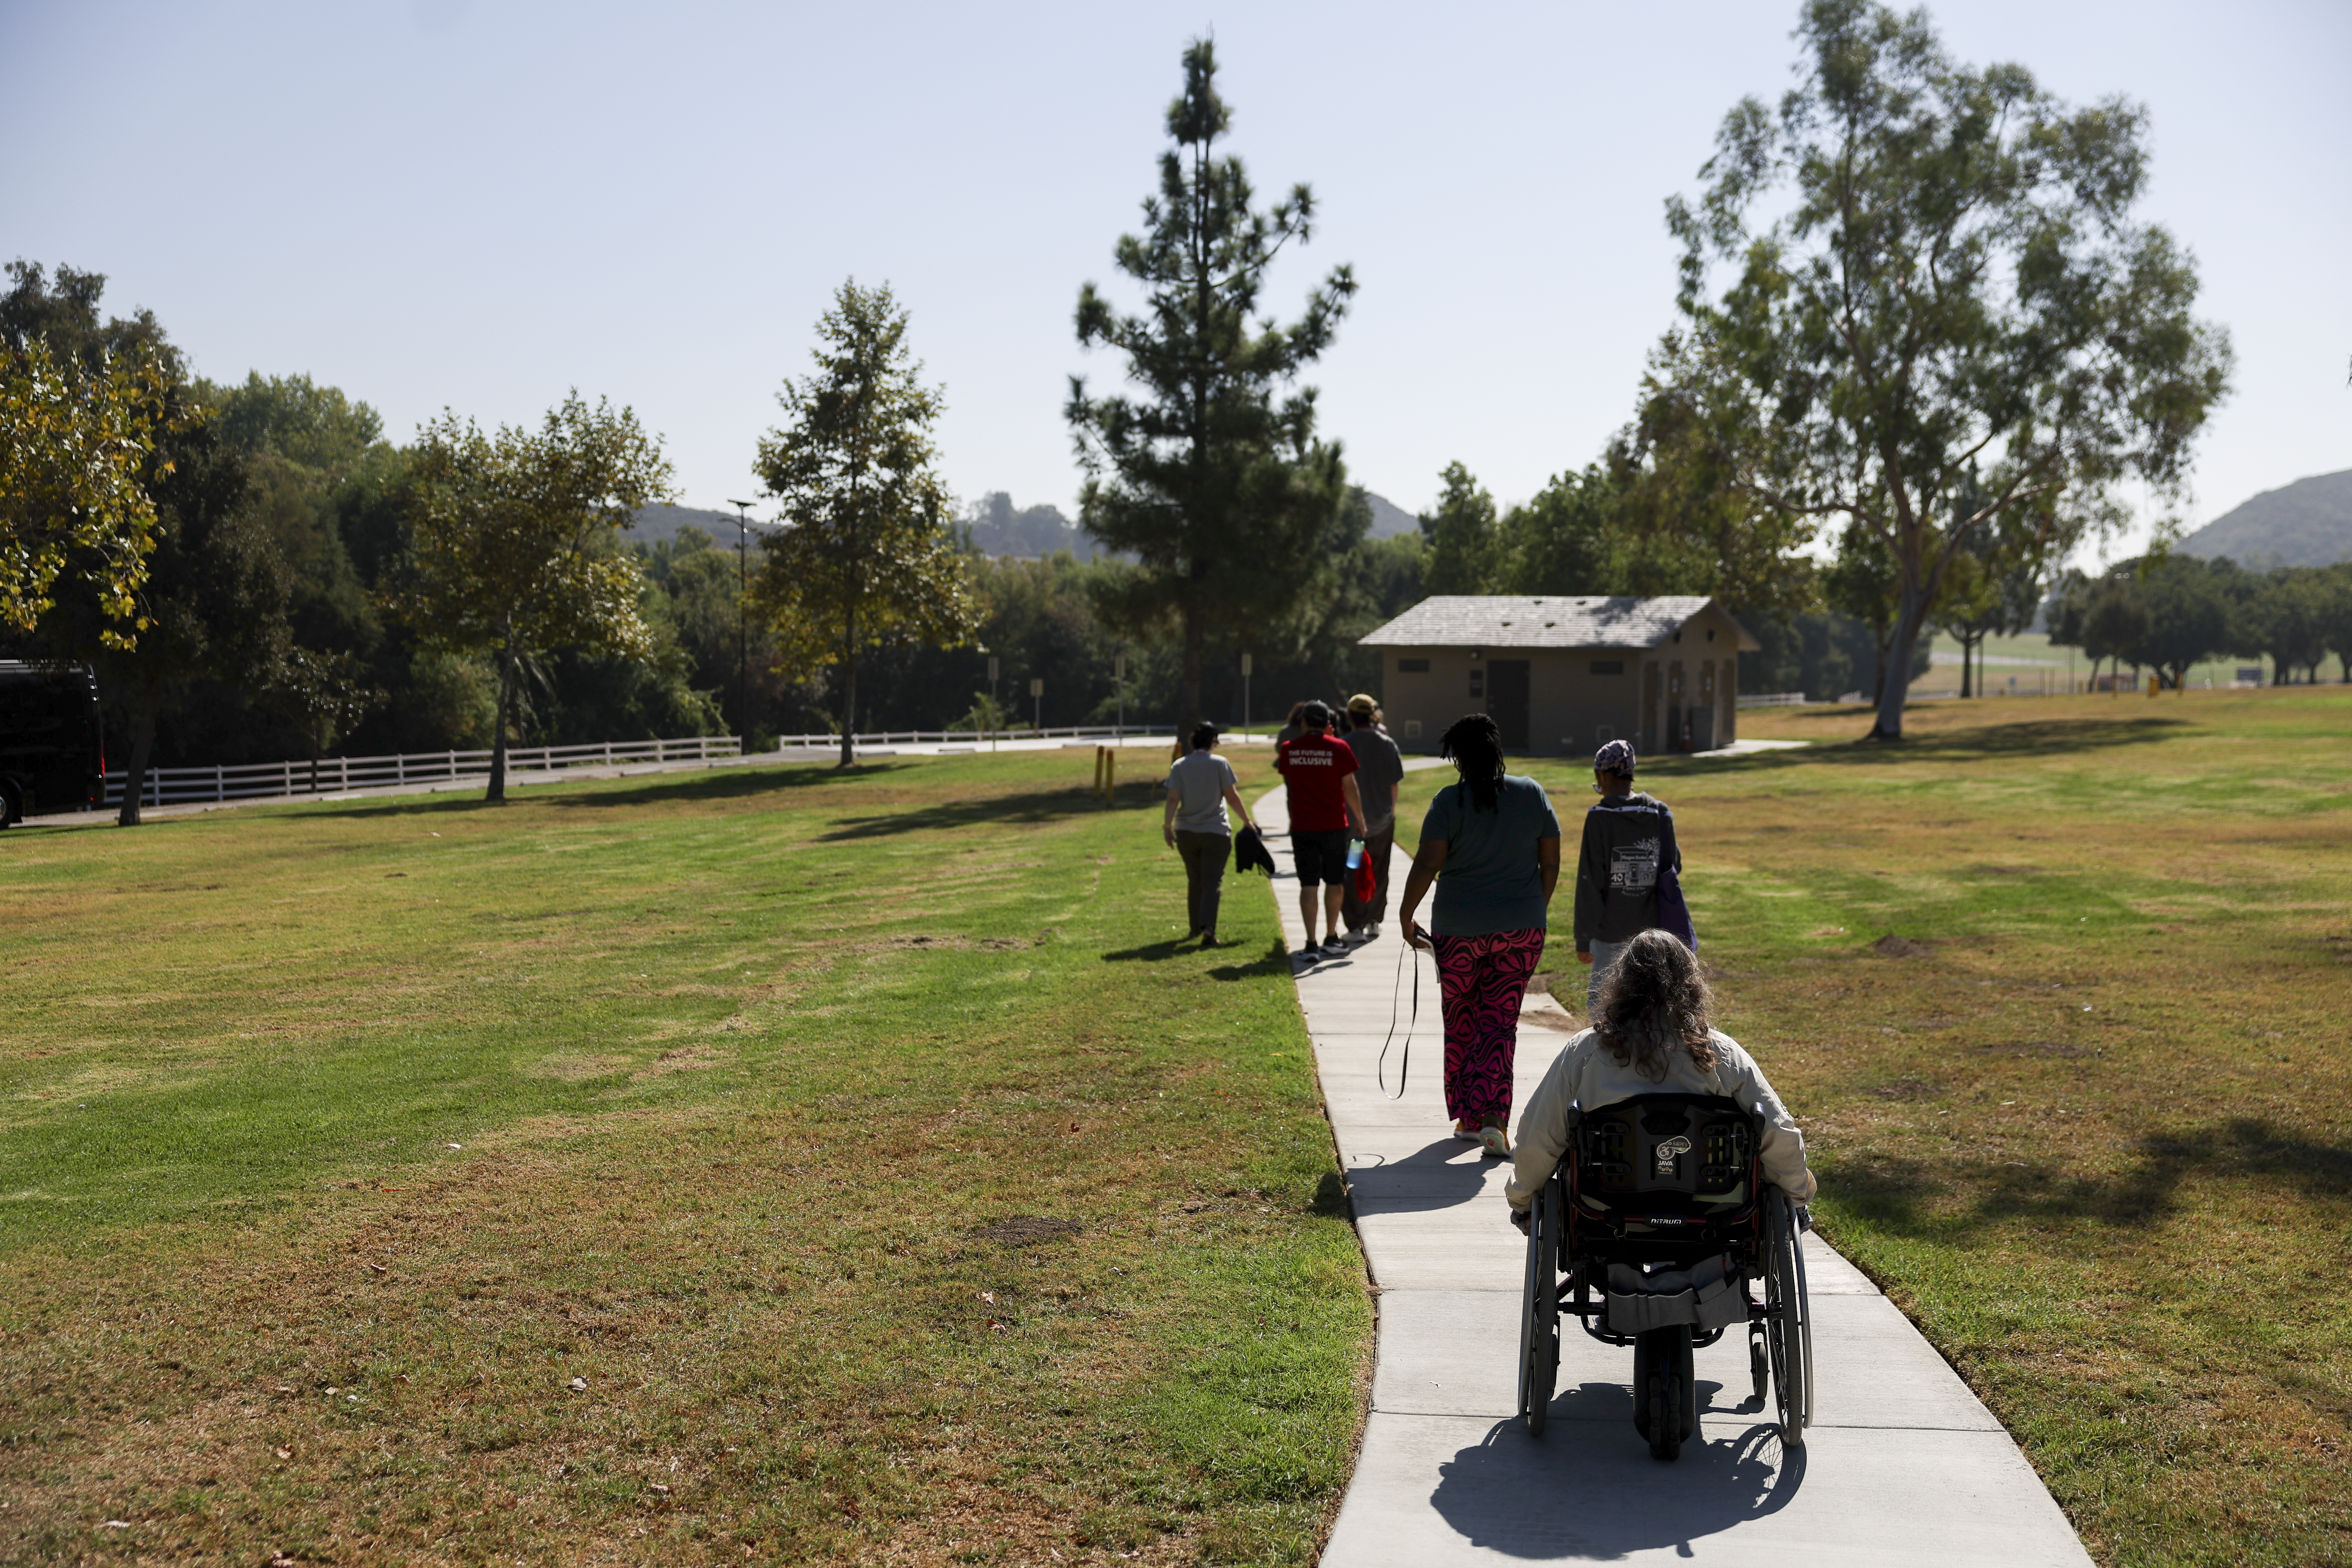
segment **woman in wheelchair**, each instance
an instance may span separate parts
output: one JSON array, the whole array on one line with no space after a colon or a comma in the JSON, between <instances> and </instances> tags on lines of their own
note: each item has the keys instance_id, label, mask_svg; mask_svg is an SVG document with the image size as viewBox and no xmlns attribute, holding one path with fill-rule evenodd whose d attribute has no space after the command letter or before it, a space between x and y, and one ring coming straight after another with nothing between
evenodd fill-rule
<instances>
[{"instance_id":1,"label":"woman in wheelchair","mask_svg":"<svg viewBox=\"0 0 2352 1568\"><path fill-rule=\"evenodd\" d=\"M1669 933L1653 929L1633 938L1602 986L1591 1027L1569 1039L1525 1110L1507 1194L1514 1224L1530 1236L1522 1343L1521 1410L1539 1435L1557 1372L1559 1317L1573 1315L1594 1339L1635 1349L1634 1419L1656 1458L1672 1458L1697 1426L1690 1353L1743 1320L1750 1334L1750 1370L1760 1407L1769 1366L1778 1391L1783 1444L1798 1447L1810 1412L1809 1342L1799 1240L1817 1184L1805 1163L1802 1135L1751 1056L1711 1024L1712 999L1691 952ZM1750 1280L1764 1287L1761 1302L1749 1299Z\"/></svg>"}]
</instances>

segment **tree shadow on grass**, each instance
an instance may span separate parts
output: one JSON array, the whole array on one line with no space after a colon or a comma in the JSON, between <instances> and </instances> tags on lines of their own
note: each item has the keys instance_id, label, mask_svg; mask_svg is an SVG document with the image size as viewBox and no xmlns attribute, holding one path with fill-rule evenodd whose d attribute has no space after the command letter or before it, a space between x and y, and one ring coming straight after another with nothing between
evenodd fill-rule
<instances>
[{"instance_id":1,"label":"tree shadow on grass","mask_svg":"<svg viewBox=\"0 0 2352 1568\"><path fill-rule=\"evenodd\" d=\"M429 795L364 796L318 806L300 799L284 803L307 807L302 816L348 817L460 813L497 808L509 804L543 804L568 808L604 808L736 800L840 782L868 780L917 766L908 763L877 763L842 770L831 767L736 768L701 773L653 775L619 788L543 793L557 784L608 784L617 781L596 779L531 778L528 783L511 779L509 802L485 800L478 782Z\"/></svg>"},{"instance_id":2,"label":"tree shadow on grass","mask_svg":"<svg viewBox=\"0 0 2352 1568\"><path fill-rule=\"evenodd\" d=\"M2307 1202L2352 1199L2352 1149L2280 1132L2258 1119L2239 1117L2200 1131L2153 1135L2142 1141L2138 1156L2126 1171L2108 1177L2065 1176L2033 1163L1996 1168L1984 1174L1984 1189L1969 1207L1956 1213L1933 1202L1953 1187L1949 1174L1927 1162L1880 1158L1838 1169L1832 1177L1839 1203L1876 1226L1910 1237L1951 1237L2016 1220L2087 1221L2116 1228L2147 1228L2172 1216L2183 1184L2234 1179L2292 1187Z\"/></svg>"},{"instance_id":3,"label":"tree shadow on grass","mask_svg":"<svg viewBox=\"0 0 2352 1568\"><path fill-rule=\"evenodd\" d=\"M991 826L1034 826L1106 810L1092 790L1075 786L1062 789L995 795L848 818L816 838L829 843Z\"/></svg>"},{"instance_id":4,"label":"tree shadow on grass","mask_svg":"<svg viewBox=\"0 0 2352 1568\"><path fill-rule=\"evenodd\" d=\"M2161 742L2193 727L2188 719L2165 715L2085 721L2030 721L1982 726L1955 732L1916 736L1895 742L1874 742L1860 736L1734 757L1670 756L1644 762L1676 775L1765 773L1809 763L1875 765L1994 760L2024 756L2045 757Z\"/></svg>"}]
</instances>

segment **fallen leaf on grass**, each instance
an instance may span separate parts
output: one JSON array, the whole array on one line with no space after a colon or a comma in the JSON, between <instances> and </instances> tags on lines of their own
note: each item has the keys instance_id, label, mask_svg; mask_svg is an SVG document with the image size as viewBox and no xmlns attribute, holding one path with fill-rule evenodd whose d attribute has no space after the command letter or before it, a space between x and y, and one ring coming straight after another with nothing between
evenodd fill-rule
<instances>
[{"instance_id":1,"label":"fallen leaf on grass","mask_svg":"<svg viewBox=\"0 0 2352 1568\"><path fill-rule=\"evenodd\" d=\"M1002 1321L991 1320L989 1326L992 1331L1009 1331L1009 1326Z\"/></svg>"},{"instance_id":2,"label":"fallen leaf on grass","mask_svg":"<svg viewBox=\"0 0 2352 1568\"><path fill-rule=\"evenodd\" d=\"M980 1297L984 1302L992 1306L996 1303L993 1292L985 1290L980 1293Z\"/></svg>"},{"instance_id":3,"label":"fallen leaf on grass","mask_svg":"<svg viewBox=\"0 0 2352 1568\"><path fill-rule=\"evenodd\" d=\"M655 1493L667 1495L672 1490L668 1485L657 1483L650 1483L650 1489Z\"/></svg>"},{"instance_id":4,"label":"fallen leaf on grass","mask_svg":"<svg viewBox=\"0 0 2352 1568\"><path fill-rule=\"evenodd\" d=\"M387 1273L388 1269L386 1266L374 1263L365 1265L371 1272L380 1275Z\"/></svg>"},{"instance_id":5,"label":"fallen leaf on grass","mask_svg":"<svg viewBox=\"0 0 2352 1568\"><path fill-rule=\"evenodd\" d=\"M568 1386L574 1392L584 1392L588 1386L584 1377L575 1376L570 1380Z\"/></svg>"},{"instance_id":6,"label":"fallen leaf on grass","mask_svg":"<svg viewBox=\"0 0 2352 1568\"><path fill-rule=\"evenodd\" d=\"M297 1391L289 1385L277 1385L274 1392L279 1394L291 1395Z\"/></svg>"},{"instance_id":7,"label":"fallen leaf on grass","mask_svg":"<svg viewBox=\"0 0 2352 1568\"><path fill-rule=\"evenodd\" d=\"M276 1458L281 1460L290 1459L291 1456L290 1448L279 1446L273 1450Z\"/></svg>"},{"instance_id":8,"label":"fallen leaf on grass","mask_svg":"<svg viewBox=\"0 0 2352 1568\"><path fill-rule=\"evenodd\" d=\"M131 1528L130 1521L116 1520L103 1521L102 1528L109 1530L125 1530Z\"/></svg>"}]
</instances>

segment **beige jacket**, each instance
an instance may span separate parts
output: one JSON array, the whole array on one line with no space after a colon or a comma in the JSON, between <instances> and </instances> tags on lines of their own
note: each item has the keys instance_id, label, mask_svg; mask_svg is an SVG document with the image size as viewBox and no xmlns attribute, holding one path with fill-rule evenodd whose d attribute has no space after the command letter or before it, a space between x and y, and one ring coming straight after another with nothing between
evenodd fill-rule
<instances>
[{"instance_id":1,"label":"beige jacket","mask_svg":"<svg viewBox=\"0 0 2352 1568\"><path fill-rule=\"evenodd\" d=\"M1665 1078L1654 1083L1617 1060L1602 1047L1598 1032L1589 1028L1571 1037L1550 1067L1524 1111L1507 1197L1514 1213L1524 1213L1566 1150L1568 1112L1572 1105L1594 1110L1646 1093L1718 1094L1764 1116L1760 1152L1765 1176L1801 1204L1811 1201L1817 1183L1805 1165L1802 1134L1752 1058L1737 1042L1719 1031L1710 1032L1718 1063L1712 1074L1699 1071L1684 1050L1670 1052Z\"/></svg>"}]
</instances>

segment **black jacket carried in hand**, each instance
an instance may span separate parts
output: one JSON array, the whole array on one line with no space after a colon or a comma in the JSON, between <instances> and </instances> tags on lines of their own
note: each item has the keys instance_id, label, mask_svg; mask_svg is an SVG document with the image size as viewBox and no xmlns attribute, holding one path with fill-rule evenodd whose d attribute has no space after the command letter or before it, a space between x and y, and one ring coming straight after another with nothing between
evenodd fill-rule
<instances>
[{"instance_id":1,"label":"black jacket carried in hand","mask_svg":"<svg viewBox=\"0 0 2352 1568\"><path fill-rule=\"evenodd\" d=\"M1244 826L1235 837L1234 853L1236 872L1246 872L1254 868L1264 870L1270 878L1276 874L1276 864L1255 826Z\"/></svg>"},{"instance_id":2,"label":"black jacket carried in hand","mask_svg":"<svg viewBox=\"0 0 2352 1568\"><path fill-rule=\"evenodd\" d=\"M1584 825L1574 898L1574 937L1577 952L1588 952L1594 942L1619 943L1659 924L1657 886L1662 865L1680 873L1681 862L1669 812L1663 803L1643 793L1602 799L1590 808Z\"/></svg>"}]
</instances>

